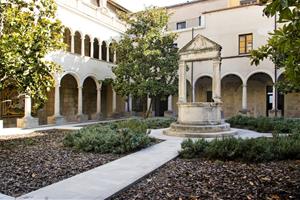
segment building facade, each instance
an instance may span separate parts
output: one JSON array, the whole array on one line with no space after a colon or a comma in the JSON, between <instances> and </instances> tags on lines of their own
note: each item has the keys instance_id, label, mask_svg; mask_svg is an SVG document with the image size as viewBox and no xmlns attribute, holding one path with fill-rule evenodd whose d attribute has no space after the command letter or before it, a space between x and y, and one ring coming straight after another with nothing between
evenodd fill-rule
<instances>
[{"instance_id":1,"label":"building facade","mask_svg":"<svg viewBox=\"0 0 300 200\"><path fill-rule=\"evenodd\" d=\"M118 12L130 12L113 1L99 0L56 0L58 8L57 15L65 27L64 40L68 48L64 51L51 52L45 59L56 62L62 67L62 71L55 74L55 87L49 92L47 104L41 109L37 111L33 111L33 117L38 118L39 125L80 121L95 120L101 117L109 117L125 112L125 101L115 93L109 80L113 79L112 67L115 66L116 58L116 52L112 49L112 44L125 30L125 24L118 17ZM14 94L9 91L4 91L1 95L1 103L0 116L4 123L4 127L13 127L17 126L17 119L22 117L27 113L31 114L31 108L25 106L32 100L26 99L13 99L18 94ZM27 127L23 124L19 124L20 127ZM4 101L7 99L13 100L11 101Z\"/></svg>"},{"instance_id":2,"label":"building facade","mask_svg":"<svg viewBox=\"0 0 300 200\"><path fill-rule=\"evenodd\" d=\"M275 19L263 16L263 12L264 6L259 5L255 0L197 0L167 7L168 10L171 15L167 30L178 34L176 45L180 49L199 34L213 41L222 46L221 59L222 57L221 76L222 80L221 88L224 116L226 118L242 113L252 116L270 116L274 115L275 108L279 109L278 114L287 117L300 117L300 93L295 93L284 95L278 94L277 106L274 102L275 91L274 82L283 78L284 72L279 69L275 78L275 66L271 61L265 60L258 66L251 65L249 52L265 44L269 36L268 33L272 32L275 28ZM188 84L188 99L192 102L201 102L212 101L212 80L213 74L212 61L209 60L205 61L188 63L188 70L187 74ZM176 113L176 106L177 98L169 99L169 109L170 111L173 107Z\"/></svg>"}]
</instances>

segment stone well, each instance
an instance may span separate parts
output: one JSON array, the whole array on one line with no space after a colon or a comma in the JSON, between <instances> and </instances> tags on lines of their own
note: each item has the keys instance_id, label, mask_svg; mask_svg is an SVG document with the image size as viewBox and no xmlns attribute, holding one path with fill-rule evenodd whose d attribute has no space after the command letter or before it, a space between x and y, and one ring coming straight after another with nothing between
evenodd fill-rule
<instances>
[{"instance_id":1,"label":"stone well","mask_svg":"<svg viewBox=\"0 0 300 200\"><path fill-rule=\"evenodd\" d=\"M226 137L234 135L235 131L231 130L230 124L224 122L222 118L221 84L221 51L222 47L216 43L201 35L198 35L179 51L180 56L179 71L179 102L177 103L178 107L178 119L176 123L172 123L170 128L163 132L167 135L186 137L203 137L207 138L218 137ZM213 85L212 90L213 98L213 102L187 102L186 71L186 62L203 61L211 60L213 65Z\"/></svg>"}]
</instances>

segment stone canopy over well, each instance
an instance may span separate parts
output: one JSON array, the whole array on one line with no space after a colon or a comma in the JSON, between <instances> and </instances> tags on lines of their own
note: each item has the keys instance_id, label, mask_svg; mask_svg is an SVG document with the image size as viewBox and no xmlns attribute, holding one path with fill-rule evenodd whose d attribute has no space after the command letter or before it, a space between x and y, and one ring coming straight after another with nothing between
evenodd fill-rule
<instances>
[{"instance_id":1,"label":"stone canopy over well","mask_svg":"<svg viewBox=\"0 0 300 200\"><path fill-rule=\"evenodd\" d=\"M171 135L194 137L213 137L231 135L235 133L231 130L229 124L223 122L222 115L221 86L221 53L222 47L215 42L201 35L198 35L185 45L179 52L180 56L179 69L179 87L178 110L178 122L172 124L170 129L166 130L166 134ZM213 102L187 102L187 87L186 83L187 77L186 73L187 71L186 63L196 61L205 61L208 60L213 60L213 73L212 94Z\"/></svg>"}]
</instances>

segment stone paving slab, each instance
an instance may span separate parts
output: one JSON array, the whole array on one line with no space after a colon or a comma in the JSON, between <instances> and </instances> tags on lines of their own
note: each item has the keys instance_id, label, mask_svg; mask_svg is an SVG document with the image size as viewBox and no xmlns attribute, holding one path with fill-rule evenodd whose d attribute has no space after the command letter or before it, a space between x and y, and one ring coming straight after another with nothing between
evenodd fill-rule
<instances>
[{"instance_id":1,"label":"stone paving slab","mask_svg":"<svg viewBox=\"0 0 300 200\"><path fill-rule=\"evenodd\" d=\"M165 141L150 147L124 157L86 172L62 181L29 193L16 199L49 199L47 200L56 199L105 199L136 182L137 181L163 165L177 156L180 149L181 140L172 140L168 141Z\"/></svg>"},{"instance_id":2,"label":"stone paving slab","mask_svg":"<svg viewBox=\"0 0 300 200\"><path fill-rule=\"evenodd\" d=\"M8 196L0 193L0 200L13 200L16 198Z\"/></svg>"}]
</instances>

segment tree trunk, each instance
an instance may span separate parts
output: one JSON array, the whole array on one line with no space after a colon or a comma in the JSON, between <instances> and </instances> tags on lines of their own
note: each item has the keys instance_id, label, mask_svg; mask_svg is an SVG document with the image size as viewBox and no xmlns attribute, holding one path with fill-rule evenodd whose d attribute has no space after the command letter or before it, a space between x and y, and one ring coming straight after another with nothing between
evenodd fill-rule
<instances>
[{"instance_id":1,"label":"tree trunk","mask_svg":"<svg viewBox=\"0 0 300 200\"><path fill-rule=\"evenodd\" d=\"M148 118L150 114L150 113L152 110L153 98L151 98L149 109L148 107L147 110L145 117L146 118Z\"/></svg>"}]
</instances>

